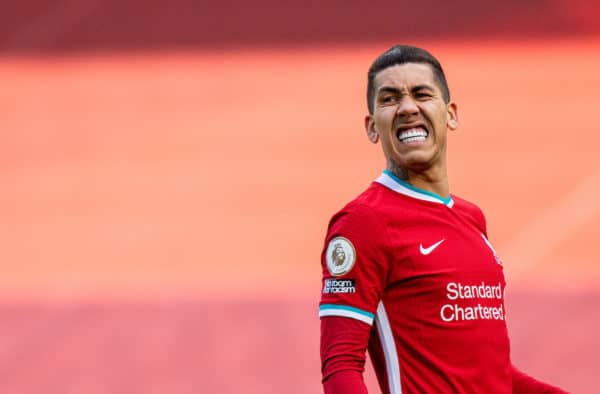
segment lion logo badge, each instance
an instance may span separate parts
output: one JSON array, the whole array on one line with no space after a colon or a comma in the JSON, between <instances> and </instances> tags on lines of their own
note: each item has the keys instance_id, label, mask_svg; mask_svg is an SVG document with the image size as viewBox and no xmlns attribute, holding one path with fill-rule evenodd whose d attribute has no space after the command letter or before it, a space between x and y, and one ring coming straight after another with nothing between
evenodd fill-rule
<instances>
[{"instance_id":1,"label":"lion logo badge","mask_svg":"<svg viewBox=\"0 0 600 394\"><path fill-rule=\"evenodd\" d=\"M343 237L336 237L331 239L327 247L326 256L327 267L331 275L336 276L340 276L349 272L353 267L356 259L356 255L354 247L350 241Z\"/></svg>"},{"instance_id":2,"label":"lion logo badge","mask_svg":"<svg viewBox=\"0 0 600 394\"><path fill-rule=\"evenodd\" d=\"M332 252L331 259L333 260L333 264L337 267L338 266L342 266L346 259L346 254L341 243L337 242L339 243L334 244L334 248Z\"/></svg>"}]
</instances>

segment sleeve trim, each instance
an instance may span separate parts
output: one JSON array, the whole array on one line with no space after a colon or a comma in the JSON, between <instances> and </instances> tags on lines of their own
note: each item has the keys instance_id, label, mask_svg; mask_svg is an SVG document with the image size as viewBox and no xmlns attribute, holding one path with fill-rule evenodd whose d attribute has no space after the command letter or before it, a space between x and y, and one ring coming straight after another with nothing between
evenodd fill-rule
<instances>
[{"instance_id":1,"label":"sleeve trim","mask_svg":"<svg viewBox=\"0 0 600 394\"><path fill-rule=\"evenodd\" d=\"M349 317L363 322L369 325L372 325L374 318L374 314L357 308L343 305L329 304L322 304L319 308L319 317L334 316Z\"/></svg>"}]
</instances>

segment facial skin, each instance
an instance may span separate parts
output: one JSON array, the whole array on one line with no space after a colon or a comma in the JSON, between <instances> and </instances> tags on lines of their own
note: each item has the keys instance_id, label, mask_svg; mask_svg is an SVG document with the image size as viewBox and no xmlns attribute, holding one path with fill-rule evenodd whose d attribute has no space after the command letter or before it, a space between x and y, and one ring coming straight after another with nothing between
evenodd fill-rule
<instances>
[{"instance_id":1,"label":"facial skin","mask_svg":"<svg viewBox=\"0 0 600 394\"><path fill-rule=\"evenodd\" d=\"M408 63L389 67L379 72L374 79L375 97L373 114L365 116L365 126L368 138L374 143L381 142L388 169L399 177L420 188L431 191L444 197L448 196L448 184L446 168L446 141L447 131L458 128L457 108L455 102L446 103L429 65L418 63Z\"/></svg>"}]
</instances>

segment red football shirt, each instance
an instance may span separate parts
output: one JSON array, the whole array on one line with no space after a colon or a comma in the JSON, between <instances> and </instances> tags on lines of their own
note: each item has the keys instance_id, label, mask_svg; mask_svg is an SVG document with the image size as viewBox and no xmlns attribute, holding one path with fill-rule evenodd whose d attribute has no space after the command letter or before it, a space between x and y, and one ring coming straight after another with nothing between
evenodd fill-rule
<instances>
[{"instance_id":1,"label":"red football shirt","mask_svg":"<svg viewBox=\"0 0 600 394\"><path fill-rule=\"evenodd\" d=\"M477 206L454 196L446 199L407 184L386 170L368 189L333 216L330 222L322 255L323 287L319 315L323 320L330 316L350 318L355 324L372 326L366 338L350 339L339 345L322 347L324 380L337 370L333 360L342 352L367 346L383 392L390 394L413 392L445 392L510 393L512 389L511 367L504 301L505 281L501 262L487 239L484 215ZM343 332L328 334L340 336Z\"/></svg>"}]
</instances>

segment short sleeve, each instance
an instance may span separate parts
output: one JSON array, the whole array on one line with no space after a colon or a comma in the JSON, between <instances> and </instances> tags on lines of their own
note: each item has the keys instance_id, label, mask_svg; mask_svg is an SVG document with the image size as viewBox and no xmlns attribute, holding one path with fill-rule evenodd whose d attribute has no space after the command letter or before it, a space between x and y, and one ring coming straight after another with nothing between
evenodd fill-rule
<instances>
[{"instance_id":1,"label":"short sleeve","mask_svg":"<svg viewBox=\"0 0 600 394\"><path fill-rule=\"evenodd\" d=\"M386 245L387 235L381 221L373 211L368 206L356 206L351 209L344 210L334 216L330 222L321 256L322 272L322 292L319 313L320 318L331 316L348 317L372 325L375 314L386 284L389 261L386 251Z\"/></svg>"}]
</instances>

